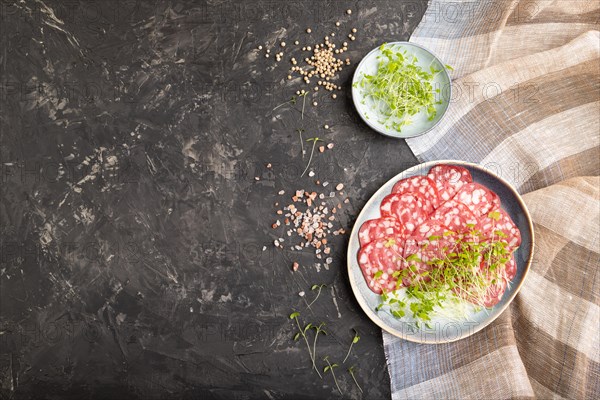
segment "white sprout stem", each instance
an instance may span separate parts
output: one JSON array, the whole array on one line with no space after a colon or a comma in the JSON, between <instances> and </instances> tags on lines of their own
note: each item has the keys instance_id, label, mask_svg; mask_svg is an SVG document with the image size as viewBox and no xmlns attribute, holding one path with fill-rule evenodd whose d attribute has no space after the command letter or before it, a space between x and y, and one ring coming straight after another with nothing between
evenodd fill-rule
<instances>
[{"instance_id":1,"label":"white sprout stem","mask_svg":"<svg viewBox=\"0 0 600 400\"><path fill-rule=\"evenodd\" d=\"M311 351L310 344L309 344L306 336L303 329L301 327L299 322L297 318L295 318L299 330L302 336L306 343L309 354L309 356L314 366L315 360L314 362L314 357ZM317 373L321 376L320 374L317 369Z\"/></svg>"},{"instance_id":2,"label":"white sprout stem","mask_svg":"<svg viewBox=\"0 0 600 400\"><path fill-rule=\"evenodd\" d=\"M313 345L313 352L314 356L313 361L313 367L319 376L322 378L322 377L316 366L315 360L316 358L316 345L318 334L319 336L320 329L317 328Z\"/></svg>"},{"instance_id":3,"label":"white sprout stem","mask_svg":"<svg viewBox=\"0 0 600 400\"><path fill-rule=\"evenodd\" d=\"M362 394L363 392L363 391L361 387L358 383L356 379L352 370L349 370L349 372L352 377L352 378L356 385L359 389Z\"/></svg>"},{"instance_id":4,"label":"white sprout stem","mask_svg":"<svg viewBox=\"0 0 600 400\"><path fill-rule=\"evenodd\" d=\"M305 169L301 175L301 178L306 173L310 166L310 164L312 160L314 152L315 147L317 142L317 139L313 140L313 145L311 150L311 154L310 155L309 160Z\"/></svg>"},{"instance_id":5,"label":"white sprout stem","mask_svg":"<svg viewBox=\"0 0 600 400\"><path fill-rule=\"evenodd\" d=\"M301 153L303 160L304 158L304 148L303 143L302 130L300 129L298 129L299 137L300 137L301 149Z\"/></svg>"},{"instance_id":6,"label":"white sprout stem","mask_svg":"<svg viewBox=\"0 0 600 400\"><path fill-rule=\"evenodd\" d=\"M272 111L274 111L279 108L285 105L290 103L290 101L288 101L283 103L282 103L275 107L275 109L274 107Z\"/></svg>"},{"instance_id":7,"label":"white sprout stem","mask_svg":"<svg viewBox=\"0 0 600 400\"><path fill-rule=\"evenodd\" d=\"M330 363L328 359L326 357L325 360L327 363L331 372L335 383L337 388L341 395L342 394L343 394L340 388L335 375L333 368Z\"/></svg>"},{"instance_id":8,"label":"white sprout stem","mask_svg":"<svg viewBox=\"0 0 600 400\"><path fill-rule=\"evenodd\" d=\"M354 344L354 339L353 341L350 345L349 349L343 361L341 362L344 363L345 363L351 352L353 344Z\"/></svg>"},{"instance_id":9,"label":"white sprout stem","mask_svg":"<svg viewBox=\"0 0 600 400\"><path fill-rule=\"evenodd\" d=\"M309 304L308 303L308 308L310 308L312 304L314 304L315 301L319 298L321 291L322 287L320 285L316 296L313 301Z\"/></svg>"}]
</instances>

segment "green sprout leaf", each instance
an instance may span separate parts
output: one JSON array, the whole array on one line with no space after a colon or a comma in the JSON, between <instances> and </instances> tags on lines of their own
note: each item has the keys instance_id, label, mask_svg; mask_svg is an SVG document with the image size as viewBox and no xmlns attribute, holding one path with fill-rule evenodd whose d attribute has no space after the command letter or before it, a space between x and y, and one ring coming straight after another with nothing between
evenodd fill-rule
<instances>
[{"instance_id":1,"label":"green sprout leaf","mask_svg":"<svg viewBox=\"0 0 600 400\"><path fill-rule=\"evenodd\" d=\"M388 248L389 248L395 245L396 243L396 242L393 238L389 238L384 244L385 247Z\"/></svg>"},{"instance_id":2,"label":"green sprout leaf","mask_svg":"<svg viewBox=\"0 0 600 400\"><path fill-rule=\"evenodd\" d=\"M493 211L488 214L488 217L496 221L498 221L500 219L501 215L499 211Z\"/></svg>"}]
</instances>

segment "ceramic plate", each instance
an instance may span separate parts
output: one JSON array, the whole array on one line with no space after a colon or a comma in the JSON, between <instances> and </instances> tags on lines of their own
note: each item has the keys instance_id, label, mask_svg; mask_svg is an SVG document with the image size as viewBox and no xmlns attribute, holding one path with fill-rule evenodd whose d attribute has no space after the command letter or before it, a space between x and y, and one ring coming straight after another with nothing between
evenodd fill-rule
<instances>
[{"instance_id":1,"label":"ceramic plate","mask_svg":"<svg viewBox=\"0 0 600 400\"><path fill-rule=\"evenodd\" d=\"M434 76L433 89L439 89L439 93L435 94L436 99L443 102L435 106L437 111L436 117L431 122L425 112L420 112L412 117L413 122L409 125L403 127L401 133L382 123L382 116L373 110L373 100L363 97L363 91L359 88L357 83L361 80L364 74L373 74L377 72L378 57L382 54L378 47L366 55L359 64L353 76L352 97L356 110L366 124L376 131L384 135L397 138L408 138L422 135L435 127L443 117L448 109L451 97L451 82L450 77L443 63L433 54L428 50L418 45L407 42L394 42L386 44L394 47L410 56L417 56L417 64L426 71L430 71L430 66L442 71Z\"/></svg>"},{"instance_id":2,"label":"ceramic plate","mask_svg":"<svg viewBox=\"0 0 600 400\"><path fill-rule=\"evenodd\" d=\"M534 240L533 228L530 215L521 197L511 185L491 171L477 165L459 161L435 161L418 165L399 174L382 186L371 198L360 213L352 231L347 253L349 278L354 295L368 317L383 329L391 334L410 341L422 343L442 343L455 341L469 336L484 328L500 315L508 306L520 289L529 269L533 254ZM417 175L426 175L429 169L436 164L445 164L461 166L467 168L475 181L491 189L500 197L502 207L510 216L521 232L522 243L514 254L517 265L517 273L504 294L501 301L492 308L470 313L467 318L459 320L454 319L434 318L429 327L417 327L414 323L396 319L386 311L374 311L380 302L380 296L371 291L367 285L357 261L357 255L360 248L358 234L361 225L367 220L380 217L379 207L383 198L390 193L394 184L401 179Z\"/></svg>"}]
</instances>

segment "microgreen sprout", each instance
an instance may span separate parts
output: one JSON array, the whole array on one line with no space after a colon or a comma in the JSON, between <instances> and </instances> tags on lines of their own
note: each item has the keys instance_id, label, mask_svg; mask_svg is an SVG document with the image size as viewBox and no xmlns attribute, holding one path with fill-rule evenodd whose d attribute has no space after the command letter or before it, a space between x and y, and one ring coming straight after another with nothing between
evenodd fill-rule
<instances>
[{"instance_id":1,"label":"microgreen sprout","mask_svg":"<svg viewBox=\"0 0 600 400\"><path fill-rule=\"evenodd\" d=\"M355 372L355 366L350 366L352 367L348 368L348 371L352 378L354 382L360 391L362 393L364 392L358 383L355 377L354 370Z\"/></svg>"},{"instance_id":2,"label":"microgreen sprout","mask_svg":"<svg viewBox=\"0 0 600 400\"><path fill-rule=\"evenodd\" d=\"M304 157L304 150L303 139L302 134L305 130L301 128L299 128L295 130L298 132L301 145L301 153L303 159Z\"/></svg>"},{"instance_id":3,"label":"microgreen sprout","mask_svg":"<svg viewBox=\"0 0 600 400\"><path fill-rule=\"evenodd\" d=\"M440 236L436 235L419 244L421 250L405 258L397 256L407 267L393 273L392 277L396 280L396 289L406 286L406 297L402 300L384 291L381 296L382 302L377 306L376 312L385 307L395 318L401 318L409 313L416 322L417 326L422 323L429 328L432 316L443 309L446 314L454 312L463 314L467 311L464 303L468 302L480 308L486 308L486 299L489 295L489 289L495 285L501 285L501 280L509 281L506 272L506 264L511 260L511 252L506 248L505 233L499 230L492 230L492 237L486 239L482 233L472 226L467 234L459 235L451 231L446 231ZM493 221L498 221L501 215L498 211L489 213L488 218ZM418 254L428 254L428 261L423 261ZM379 271L374 274L375 279L380 276Z\"/></svg>"},{"instance_id":4,"label":"microgreen sprout","mask_svg":"<svg viewBox=\"0 0 600 400\"><path fill-rule=\"evenodd\" d=\"M380 122L388 128L401 132L403 127L412 123L411 117L422 111L426 113L430 121L436 117L437 111L435 106L443 102L435 99L435 94L440 92L440 88L434 89L433 84L434 77L441 71L430 65L428 71L419 66L416 57L407 55L407 51L400 51L396 46L384 44L379 47L381 54L377 57L378 61L377 71L374 75L363 74L362 79L354 84L362 90L364 98L372 100L375 110L384 118Z\"/></svg>"},{"instance_id":5,"label":"microgreen sprout","mask_svg":"<svg viewBox=\"0 0 600 400\"><path fill-rule=\"evenodd\" d=\"M317 290L317 294L315 297L308 306L310 309L310 307L319 297L322 289L328 286L325 284L318 285L314 284L313 286L312 284L311 290L313 291Z\"/></svg>"},{"instance_id":6,"label":"microgreen sprout","mask_svg":"<svg viewBox=\"0 0 600 400\"><path fill-rule=\"evenodd\" d=\"M306 332L312 328L312 323L308 324L302 328L299 320L300 312L294 312L290 314L289 318L295 320L299 330L294 337L294 341L298 341L301 336L306 344L313 367L321 379L322 377L319 371L316 367L315 362L315 357L311 349Z\"/></svg>"},{"instance_id":7,"label":"microgreen sprout","mask_svg":"<svg viewBox=\"0 0 600 400\"><path fill-rule=\"evenodd\" d=\"M358 333L359 332L354 329L353 330L355 334L349 347L348 351L343 361L343 363L346 361L350 354L353 346L356 343L360 340L360 337Z\"/></svg>"},{"instance_id":8,"label":"microgreen sprout","mask_svg":"<svg viewBox=\"0 0 600 400\"><path fill-rule=\"evenodd\" d=\"M331 364L329 360L329 356L327 356L323 359L327 364L328 365L324 367L323 370L324 373L331 372L332 375L337 388L340 394L343 394L340 388L338 383L334 372L334 368L338 367L338 364Z\"/></svg>"},{"instance_id":9,"label":"microgreen sprout","mask_svg":"<svg viewBox=\"0 0 600 400\"><path fill-rule=\"evenodd\" d=\"M280 104L274 108L273 108L272 112L273 112L277 109L283 106L288 104L295 105L296 103L296 97L294 96L292 96L290 100L286 102Z\"/></svg>"},{"instance_id":10,"label":"microgreen sprout","mask_svg":"<svg viewBox=\"0 0 600 400\"><path fill-rule=\"evenodd\" d=\"M305 103L306 97L307 96L309 92L307 91L299 95L303 97L302 109L301 116L302 121L303 119L305 107Z\"/></svg>"},{"instance_id":11,"label":"microgreen sprout","mask_svg":"<svg viewBox=\"0 0 600 400\"><path fill-rule=\"evenodd\" d=\"M319 334L327 335L327 332L323 329L322 329L325 324L324 322L321 322L318 326L314 325L310 326L315 330L315 335L313 345L313 368L318 371L318 370L315 363L316 357L316 345Z\"/></svg>"},{"instance_id":12,"label":"microgreen sprout","mask_svg":"<svg viewBox=\"0 0 600 400\"><path fill-rule=\"evenodd\" d=\"M323 141L323 140L317 137L313 137L306 140L307 142L311 141L314 143L313 144L308 162L305 169L301 175L301 178L306 173L310 166L310 164L312 160L314 152L314 150L318 141Z\"/></svg>"}]
</instances>

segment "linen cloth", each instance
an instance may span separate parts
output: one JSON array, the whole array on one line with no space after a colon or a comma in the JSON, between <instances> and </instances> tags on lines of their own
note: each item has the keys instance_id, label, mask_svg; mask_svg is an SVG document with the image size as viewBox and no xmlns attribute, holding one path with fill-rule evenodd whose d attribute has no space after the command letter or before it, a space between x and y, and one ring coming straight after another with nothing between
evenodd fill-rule
<instances>
[{"instance_id":1,"label":"linen cloth","mask_svg":"<svg viewBox=\"0 0 600 400\"><path fill-rule=\"evenodd\" d=\"M533 218L536 241L533 264L521 291L508 309L487 328L468 338L450 344L420 345L383 333L384 345L391 381L392 399L458 399L555 398L600 399L600 179L600 36L599 32L600 2L584 0L507 0L481 1L431 0L424 18L410 40L425 46L454 68L451 106L441 123L431 133L406 141L419 160L456 159L479 163L508 180L522 193Z\"/></svg>"}]
</instances>

